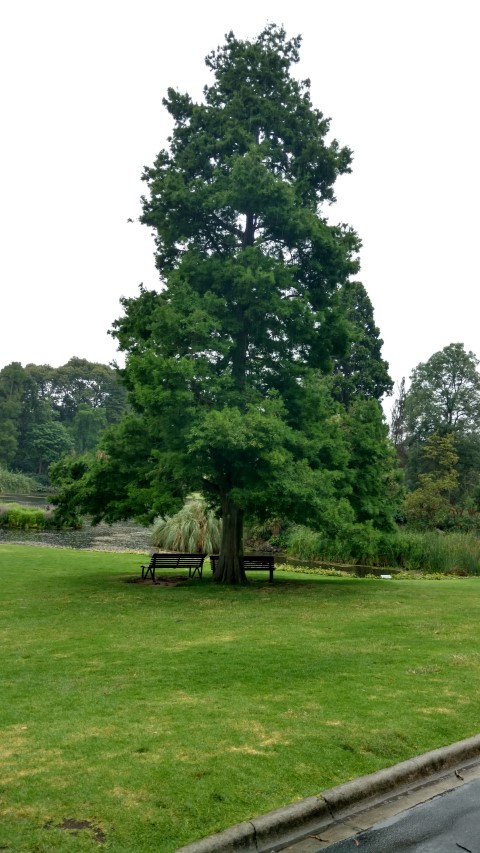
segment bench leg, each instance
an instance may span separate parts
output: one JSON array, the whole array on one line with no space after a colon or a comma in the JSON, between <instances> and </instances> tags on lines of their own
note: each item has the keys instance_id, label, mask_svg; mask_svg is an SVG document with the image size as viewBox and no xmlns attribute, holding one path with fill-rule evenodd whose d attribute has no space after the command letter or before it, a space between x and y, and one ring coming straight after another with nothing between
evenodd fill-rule
<instances>
[{"instance_id":1,"label":"bench leg","mask_svg":"<svg viewBox=\"0 0 480 853\"><path fill-rule=\"evenodd\" d=\"M152 578L152 582L155 583L155 569L149 566L150 567L143 567L142 565L142 579L147 579L149 574L150 574Z\"/></svg>"},{"instance_id":2,"label":"bench leg","mask_svg":"<svg viewBox=\"0 0 480 853\"><path fill-rule=\"evenodd\" d=\"M200 579L201 577L202 579L202 568L203 567L199 566L194 568L190 567L189 568L189 578L193 578L197 572Z\"/></svg>"}]
</instances>

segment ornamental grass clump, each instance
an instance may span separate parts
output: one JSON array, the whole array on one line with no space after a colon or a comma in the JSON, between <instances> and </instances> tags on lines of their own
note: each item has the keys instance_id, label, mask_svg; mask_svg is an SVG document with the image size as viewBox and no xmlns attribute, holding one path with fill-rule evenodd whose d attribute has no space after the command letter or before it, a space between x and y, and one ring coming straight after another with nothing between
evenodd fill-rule
<instances>
[{"instance_id":1,"label":"ornamental grass clump","mask_svg":"<svg viewBox=\"0 0 480 853\"><path fill-rule=\"evenodd\" d=\"M190 553L197 552L208 553L218 553L220 547L221 531L221 520L208 508L205 499L189 499L176 515L157 519L152 536L152 543L154 547L168 551L180 551Z\"/></svg>"}]
</instances>

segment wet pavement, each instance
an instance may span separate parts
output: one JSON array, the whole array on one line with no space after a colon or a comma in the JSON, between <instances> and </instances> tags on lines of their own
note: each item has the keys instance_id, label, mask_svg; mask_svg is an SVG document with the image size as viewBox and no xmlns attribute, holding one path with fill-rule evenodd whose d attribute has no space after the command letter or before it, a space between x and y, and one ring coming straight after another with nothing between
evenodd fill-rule
<instances>
[{"instance_id":1,"label":"wet pavement","mask_svg":"<svg viewBox=\"0 0 480 853\"><path fill-rule=\"evenodd\" d=\"M358 811L347 809L344 814L326 823L302 839L284 848L283 853L353 853L412 853L480 853L480 762L477 760L460 769L453 769L448 774L426 778L424 783Z\"/></svg>"},{"instance_id":2,"label":"wet pavement","mask_svg":"<svg viewBox=\"0 0 480 853\"><path fill-rule=\"evenodd\" d=\"M448 791L395 816L376 824L366 831L358 833L332 845L317 847L318 851L334 853L352 853L357 850L361 853L389 853L393 851L400 853L460 853L464 851L471 853L480 853L480 778L452 790Z\"/></svg>"}]
</instances>

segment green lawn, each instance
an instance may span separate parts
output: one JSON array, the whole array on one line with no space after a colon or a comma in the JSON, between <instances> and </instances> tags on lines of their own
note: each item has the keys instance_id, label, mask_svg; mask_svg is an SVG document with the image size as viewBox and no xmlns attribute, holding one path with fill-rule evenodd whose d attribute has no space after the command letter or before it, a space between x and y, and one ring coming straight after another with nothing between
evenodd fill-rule
<instances>
[{"instance_id":1,"label":"green lawn","mask_svg":"<svg viewBox=\"0 0 480 853\"><path fill-rule=\"evenodd\" d=\"M204 577L170 587L126 583L139 572L140 555L63 550L0 545L0 679L0 849L13 853L108 850L117 853L170 852L185 843L336 784L478 732L478 695L480 683L480 579L393 581L347 579L279 574L272 586L255 574L247 589L213 587L208 568Z\"/></svg>"}]
</instances>

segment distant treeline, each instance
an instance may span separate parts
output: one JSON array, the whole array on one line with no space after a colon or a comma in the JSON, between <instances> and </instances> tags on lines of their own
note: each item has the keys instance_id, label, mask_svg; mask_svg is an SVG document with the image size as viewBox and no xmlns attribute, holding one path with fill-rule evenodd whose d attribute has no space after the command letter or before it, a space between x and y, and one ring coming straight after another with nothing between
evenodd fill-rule
<instances>
[{"instance_id":1,"label":"distant treeline","mask_svg":"<svg viewBox=\"0 0 480 853\"><path fill-rule=\"evenodd\" d=\"M0 466L13 471L45 477L51 464L70 452L81 454L94 449L104 429L119 420L127 405L125 390L118 380L116 370L108 366L74 357L61 367L55 368L48 365L29 364L24 367L16 361L6 366L0 371Z\"/></svg>"}]
</instances>

